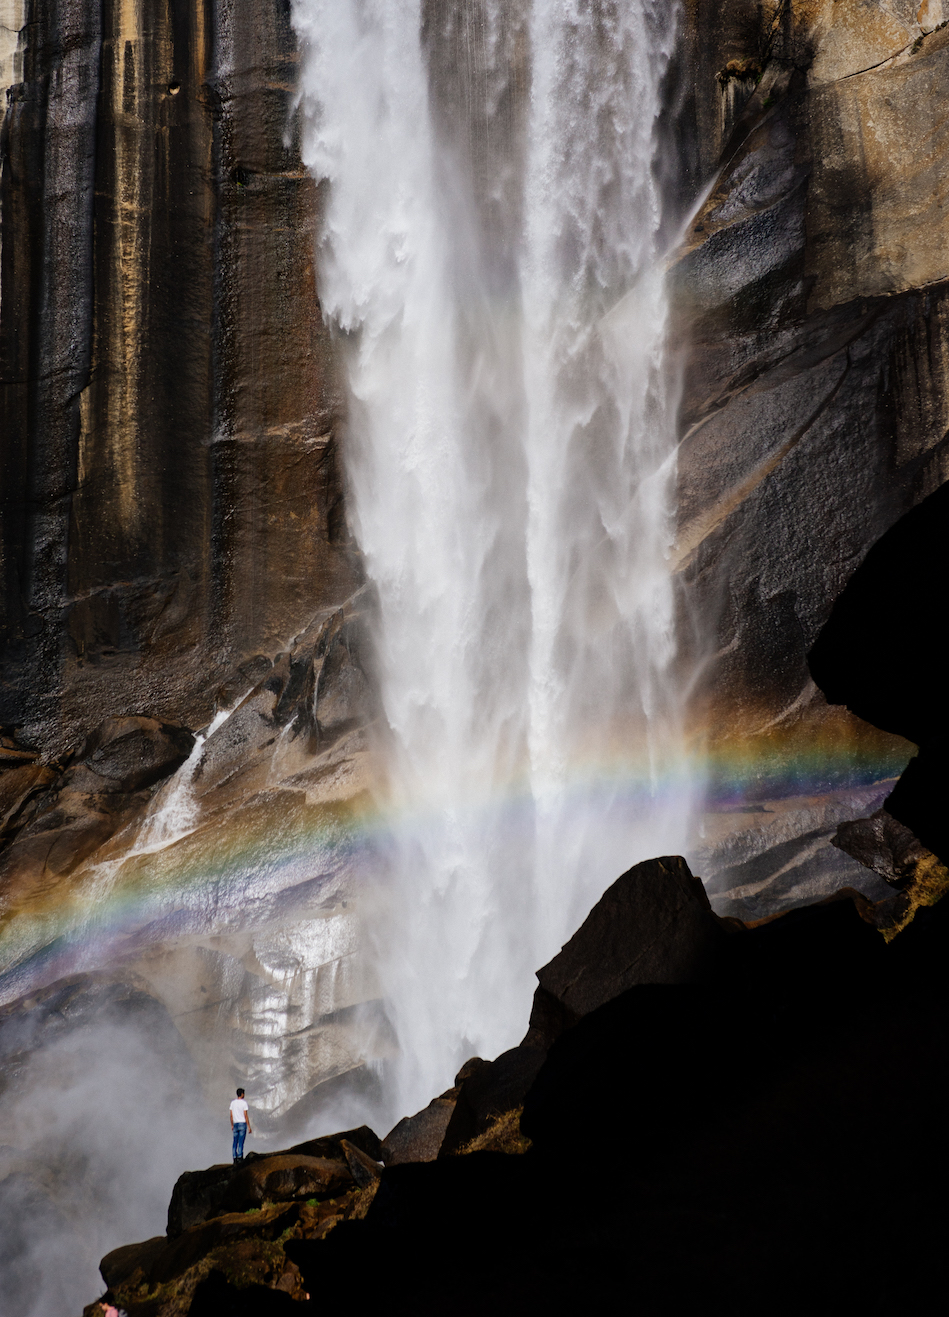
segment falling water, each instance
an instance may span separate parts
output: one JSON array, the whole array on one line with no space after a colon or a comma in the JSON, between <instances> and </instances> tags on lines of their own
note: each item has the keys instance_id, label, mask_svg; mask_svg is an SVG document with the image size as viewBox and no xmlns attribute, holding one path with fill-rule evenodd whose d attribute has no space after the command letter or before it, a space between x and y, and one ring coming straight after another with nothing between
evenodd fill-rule
<instances>
[{"instance_id":1,"label":"falling water","mask_svg":"<svg viewBox=\"0 0 949 1317\"><path fill-rule=\"evenodd\" d=\"M293 0L303 51L304 158L326 187L318 248L322 310L338 330L349 382L347 453L351 521L379 596L378 663L386 719L384 807L388 828L378 906L369 928L400 1049L398 1101L407 1111L450 1082L455 1065L474 1051L490 1056L517 1042L525 1027L535 968L551 956L610 880L641 858L684 848L689 814L678 783L680 702L673 677L673 598L667 565L674 458L668 387L662 367L665 306L659 251L660 201L653 171L661 87L674 39L674 8L656 0L328 0Z\"/></svg>"}]
</instances>

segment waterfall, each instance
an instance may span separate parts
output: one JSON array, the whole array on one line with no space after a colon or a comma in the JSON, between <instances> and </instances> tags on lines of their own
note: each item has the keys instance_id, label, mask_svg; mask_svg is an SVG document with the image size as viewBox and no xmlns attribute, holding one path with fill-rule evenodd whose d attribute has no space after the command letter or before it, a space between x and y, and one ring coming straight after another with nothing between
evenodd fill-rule
<instances>
[{"instance_id":1,"label":"waterfall","mask_svg":"<svg viewBox=\"0 0 949 1317\"><path fill-rule=\"evenodd\" d=\"M455 1066L474 1051L490 1057L517 1042L526 1025L535 969L553 954L608 884L639 859L684 848L689 808L679 780L681 703L674 672L673 593L667 565L675 469L671 392L663 366L665 311L654 162L661 87L675 37L675 7L652 0L351 0L293 0L301 51L304 162L324 187L317 247L322 313L336 326L348 384L346 455L351 523L378 594L378 666L386 728L381 732L383 841L367 927L399 1046L397 1108L410 1111L450 1083Z\"/></svg>"}]
</instances>

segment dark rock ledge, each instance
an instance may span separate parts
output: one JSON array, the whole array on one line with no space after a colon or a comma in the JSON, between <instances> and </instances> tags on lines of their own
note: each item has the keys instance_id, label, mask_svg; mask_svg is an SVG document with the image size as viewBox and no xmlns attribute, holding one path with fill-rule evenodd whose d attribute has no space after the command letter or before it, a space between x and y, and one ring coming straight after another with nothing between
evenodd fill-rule
<instances>
[{"instance_id":1,"label":"dark rock ledge","mask_svg":"<svg viewBox=\"0 0 949 1317\"><path fill-rule=\"evenodd\" d=\"M946 1179L949 1139L937 1113L949 1078L945 958L949 902L921 907L896 937L888 915L854 893L751 927L713 915L701 884L678 856L640 863L614 883L560 953L541 971L526 1039L494 1061L472 1058L449 1090L380 1141L364 1127L285 1150L181 1176L171 1201L167 1236L116 1250L101 1262L107 1301L134 1317L301 1314L331 1306L406 1315L611 1311L616 1297L644 1314L710 1308L751 1314L833 1307L858 1312L921 1311L942 1266L942 1220L930 1207Z\"/></svg>"}]
</instances>

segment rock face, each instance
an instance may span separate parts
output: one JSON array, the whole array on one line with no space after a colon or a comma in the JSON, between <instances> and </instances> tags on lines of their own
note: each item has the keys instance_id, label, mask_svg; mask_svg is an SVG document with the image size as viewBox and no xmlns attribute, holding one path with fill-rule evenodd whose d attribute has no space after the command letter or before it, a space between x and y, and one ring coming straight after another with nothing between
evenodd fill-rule
<instances>
[{"instance_id":1,"label":"rock face","mask_svg":"<svg viewBox=\"0 0 949 1317\"><path fill-rule=\"evenodd\" d=\"M365 616L358 597L343 609L323 610L277 659L246 665L227 697L233 711L196 743L190 733L141 718L110 720L70 760L40 766L18 751L0 783L13 779L7 818L7 846L0 855L0 930L7 969L0 990L8 1001L78 970L85 952L68 934L93 919L101 963L139 975L165 1004L195 1057L205 1092L215 1105L237 1082L246 1086L263 1125L279 1118L290 1138L329 1101L373 1081L363 1062L392 1050L374 979L357 954L360 915L351 890L351 837L367 787L366 723L374 714L372 693L363 674ZM111 896L90 911L86 893L106 878ZM287 1029L274 1055L273 1018Z\"/></svg>"},{"instance_id":2,"label":"rock face","mask_svg":"<svg viewBox=\"0 0 949 1317\"><path fill-rule=\"evenodd\" d=\"M0 196L3 220L0 459L2 464L0 631L4 672L0 719L51 756L90 732L105 714L140 713L198 728L210 722L219 688L249 658L274 655L323 607L343 601L358 583L358 565L345 528L334 428L338 410L331 355L316 296L312 251L317 192L298 159L291 107L298 59L287 6L274 0L143 1L26 0L4 123Z\"/></svg>"},{"instance_id":3,"label":"rock face","mask_svg":"<svg viewBox=\"0 0 949 1317\"><path fill-rule=\"evenodd\" d=\"M59 775L47 768L45 778L31 780L25 793L18 784L16 808L8 813L7 830L10 843L0 859L6 911L27 900L35 909L37 891L53 898L57 888L66 883L89 856L144 809L157 783L174 773L187 760L195 740L188 729L140 717L112 717L94 729L74 758Z\"/></svg>"},{"instance_id":4,"label":"rock face","mask_svg":"<svg viewBox=\"0 0 949 1317\"><path fill-rule=\"evenodd\" d=\"M949 43L940 8L893 0L692 2L688 5L681 85L685 142L695 180L713 180L672 269L674 333L684 350L678 558L686 617L702 616L707 626L692 657L702 670L712 756L712 799L717 809L698 863L719 892L715 907L754 916L770 889L773 910L860 878L855 866L829 846L837 823L877 809L913 750L826 703L809 676L806 656L846 582L876 539L947 479L949 245L944 201ZM742 816L728 800L757 801L759 818ZM910 728L881 724L889 732L912 738Z\"/></svg>"}]
</instances>

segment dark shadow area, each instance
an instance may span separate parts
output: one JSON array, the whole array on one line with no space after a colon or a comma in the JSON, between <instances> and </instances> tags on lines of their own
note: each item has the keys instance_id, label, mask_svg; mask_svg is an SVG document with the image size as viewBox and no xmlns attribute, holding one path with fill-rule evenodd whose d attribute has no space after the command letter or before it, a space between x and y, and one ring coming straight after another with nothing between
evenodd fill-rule
<instances>
[{"instance_id":1,"label":"dark shadow area","mask_svg":"<svg viewBox=\"0 0 949 1317\"><path fill-rule=\"evenodd\" d=\"M937 1109L949 1078L944 961L949 905L921 912L915 925L889 946L846 901L794 913L756 930L723 937L717 966L704 984L634 987L581 1020L556 1040L526 1100L521 1127L534 1146L522 1157L487 1152L389 1168L365 1221L342 1224L324 1241L289 1241L285 1247L322 1307L351 1300L356 1276L361 1307L383 1306L388 1314L531 1314L626 1310L655 1314L702 1310L754 1313L838 1308L869 1313L919 1310L942 1274L944 1212L931 1210L945 1177L949 1139L941 1124L918 1116Z\"/></svg>"},{"instance_id":2,"label":"dark shadow area","mask_svg":"<svg viewBox=\"0 0 949 1317\"><path fill-rule=\"evenodd\" d=\"M919 748L884 807L945 862L949 857L949 761L945 749L949 724L949 689L942 627L947 608L947 581L949 577L949 487L947 483L899 520L871 549L837 601L808 658L812 676L831 703L843 704L869 723L912 740Z\"/></svg>"}]
</instances>

